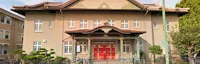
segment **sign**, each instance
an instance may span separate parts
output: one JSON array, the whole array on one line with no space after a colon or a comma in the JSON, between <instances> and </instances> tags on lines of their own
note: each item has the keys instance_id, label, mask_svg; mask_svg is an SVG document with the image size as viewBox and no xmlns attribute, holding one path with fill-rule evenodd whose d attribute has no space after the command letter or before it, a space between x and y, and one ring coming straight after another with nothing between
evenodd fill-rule
<instances>
[{"instance_id":1,"label":"sign","mask_svg":"<svg viewBox=\"0 0 200 64\"><path fill-rule=\"evenodd\" d=\"M77 45L76 53L77 52L81 52L80 45Z\"/></svg>"}]
</instances>

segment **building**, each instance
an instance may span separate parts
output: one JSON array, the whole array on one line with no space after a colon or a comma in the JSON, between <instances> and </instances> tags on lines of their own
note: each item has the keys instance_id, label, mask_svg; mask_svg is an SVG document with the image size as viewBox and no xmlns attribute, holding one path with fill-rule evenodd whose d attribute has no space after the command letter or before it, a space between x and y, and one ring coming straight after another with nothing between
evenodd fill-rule
<instances>
[{"instance_id":1,"label":"building","mask_svg":"<svg viewBox=\"0 0 200 64\"><path fill-rule=\"evenodd\" d=\"M139 51L141 50L146 53L148 59L152 58L152 56L148 49L151 45L161 45L163 38L163 26L162 21L161 6L154 4L142 4L134 0L70 0L66 2L45 2L33 5L27 6L13 6L13 10L21 14L25 15L26 19L25 20L25 31L24 35L23 48L27 53L38 50L40 48L55 49L56 55L70 58L71 59L79 58L92 59L94 63L96 60L108 60L112 61L120 59L127 59L132 60L133 56L139 61ZM189 9L185 8L166 8L167 16L167 31L170 31L177 26L178 26L178 22L179 18L178 17L188 12ZM115 61L118 62L120 61Z\"/></svg>"},{"instance_id":2,"label":"building","mask_svg":"<svg viewBox=\"0 0 200 64\"><path fill-rule=\"evenodd\" d=\"M2 8L0 8L0 60L2 60L6 58L4 57L8 58L7 57L6 55L10 52L15 49L21 49L22 47L23 38L24 22L24 17L20 15L10 11L6 10Z\"/></svg>"}]
</instances>

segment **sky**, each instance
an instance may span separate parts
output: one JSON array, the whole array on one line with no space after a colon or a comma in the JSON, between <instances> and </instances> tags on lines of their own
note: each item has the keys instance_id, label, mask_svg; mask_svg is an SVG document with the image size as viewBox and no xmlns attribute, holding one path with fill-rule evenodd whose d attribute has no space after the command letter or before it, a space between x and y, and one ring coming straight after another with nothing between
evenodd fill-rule
<instances>
[{"instance_id":1,"label":"sky","mask_svg":"<svg viewBox=\"0 0 200 64\"><path fill-rule=\"evenodd\" d=\"M11 9L13 5L18 6L27 5L31 5L46 1L53 2L64 2L68 0L0 0L0 7L5 9L10 10ZM166 2L166 6L169 7L174 8L176 4L180 2L180 0L165 0ZM163 0L136 0L142 3L148 4L152 3L156 3L161 5L162 1Z\"/></svg>"}]
</instances>

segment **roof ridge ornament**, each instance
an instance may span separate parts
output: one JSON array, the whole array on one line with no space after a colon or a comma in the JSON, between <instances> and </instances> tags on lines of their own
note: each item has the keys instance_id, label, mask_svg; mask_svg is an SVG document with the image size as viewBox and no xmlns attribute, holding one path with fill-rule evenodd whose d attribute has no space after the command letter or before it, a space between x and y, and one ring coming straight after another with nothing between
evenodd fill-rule
<instances>
[{"instance_id":1,"label":"roof ridge ornament","mask_svg":"<svg viewBox=\"0 0 200 64\"><path fill-rule=\"evenodd\" d=\"M109 23L107 22L104 23L105 26L109 26Z\"/></svg>"}]
</instances>

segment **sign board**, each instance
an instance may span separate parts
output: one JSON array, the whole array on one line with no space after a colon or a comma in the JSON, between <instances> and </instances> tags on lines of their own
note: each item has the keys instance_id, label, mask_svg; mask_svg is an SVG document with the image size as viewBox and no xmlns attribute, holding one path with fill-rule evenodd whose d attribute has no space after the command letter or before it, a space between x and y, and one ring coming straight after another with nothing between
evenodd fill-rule
<instances>
[{"instance_id":1,"label":"sign board","mask_svg":"<svg viewBox=\"0 0 200 64\"><path fill-rule=\"evenodd\" d=\"M80 46L81 45L77 45L76 52L80 52L81 51Z\"/></svg>"}]
</instances>

